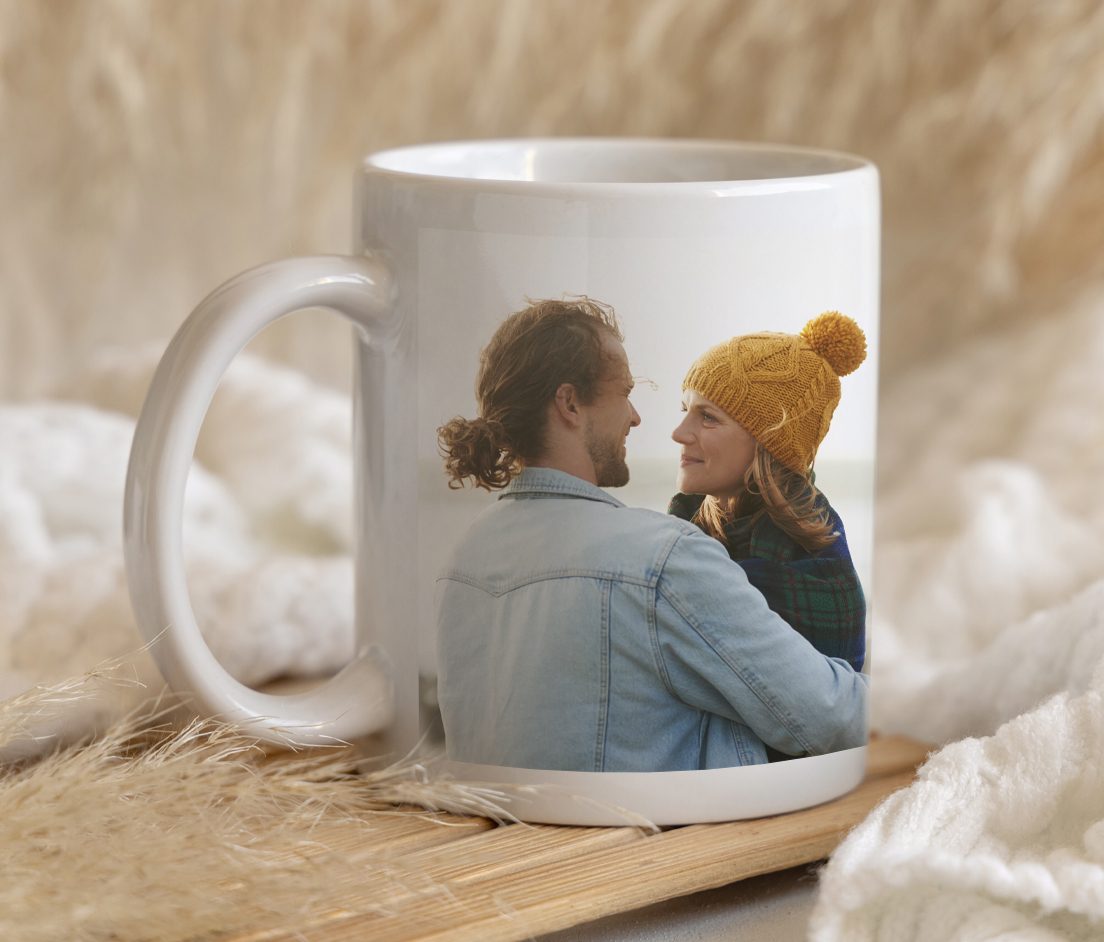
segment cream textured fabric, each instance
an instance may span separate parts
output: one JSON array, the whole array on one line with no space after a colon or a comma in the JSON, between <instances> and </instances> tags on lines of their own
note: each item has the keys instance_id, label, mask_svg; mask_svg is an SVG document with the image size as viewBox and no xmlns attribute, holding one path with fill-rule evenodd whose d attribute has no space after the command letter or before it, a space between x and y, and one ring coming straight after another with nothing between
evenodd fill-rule
<instances>
[{"instance_id":1,"label":"cream textured fabric","mask_svg":"<svg viewBox=\"0 0 1104 942\"><path fill-rule=\"evenodd\" d=\"M314 386L300 375L244 355L231 366L208 415L187 486L183 535L189 588L197 620L221 664L243 682L255 685L282 675L309 676L331 672L350 660L353 648L351 407L346 397ZM122 497L134 420L161 350L106 352L70 383L67 399L0 407L0 695L12 695L30 684L77 676L104 660L130 654L142 644L130 608L121 551ZM119 689L117 701L63 718L58 731L75 736L159 689L162 681L145 654L134 665L145 688Z\"/></svg>"},{"instance_id":2,"label":"cream textured fabric","mask_svg":"<svg viewBox=\"0 0 1104 942\"><path fill-rule=\"evenodd\" d=\"M973 344L913 377L896 394L916 398L919 411L945 417L921 438L905 427L887 443L883 458L892 482L881 503L872 661L872 722L875 727L950 745L932 756L915 785L890 798L854 831L824 870L811 936L816 942L974 942L978 940L1095 940L1104 937L1104 541L1104 502L1099 497L1104 446L1104 296L1075 307L1060 321L1035 324ZM984 458L997 434L1009 459Z\"/></svg>"},{"instance_id":3,"label":"cream textured fabric","mask_svg":"<svg viewBox=\"0 0 1104 942\"><path fill-rule=\"evenodd\" d=\"M956 741L931 758L912 787L889 798L851 835L822 876L819 905L814 915L811 939L868 942L980 940L1095 940L1104 934L1104 663L1099 663L1085 691L1078 695L1063 693L1001 727L993 737ZM1092 602L1098 617L1104 595L1096 590Z\"/></svg>"}]
</instances>

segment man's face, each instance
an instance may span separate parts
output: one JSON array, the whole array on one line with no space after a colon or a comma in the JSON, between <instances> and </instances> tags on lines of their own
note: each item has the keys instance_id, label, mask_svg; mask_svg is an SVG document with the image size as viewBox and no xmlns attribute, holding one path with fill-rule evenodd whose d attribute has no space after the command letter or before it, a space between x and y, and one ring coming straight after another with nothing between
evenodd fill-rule
<instances>
[{"instance_id":1,"label":"man's face","mask_svg":"<svg viewBox=\"0 0 1104 942\"><path fill-rule=\"evenodd\" d=\"M593 402L586 407L585 444L594 466L597 485L603 487L622 487L629 482L629 471L626 461L626 439L630 429L640 424L640 417L629 398L634 385L624 348L614 337L606 336L603 340L603 350L606 366L605 377L599 382L598 392Z\"/></svg>"}]
</instances>

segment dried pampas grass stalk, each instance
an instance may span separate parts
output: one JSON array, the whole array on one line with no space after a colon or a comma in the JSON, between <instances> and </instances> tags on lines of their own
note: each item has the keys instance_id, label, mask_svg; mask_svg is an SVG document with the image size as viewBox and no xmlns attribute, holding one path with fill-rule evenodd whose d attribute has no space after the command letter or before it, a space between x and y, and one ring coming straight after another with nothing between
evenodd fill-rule
<instances>
[{"instance_id":1,"label":"dried pampas grass stalk","mask_svg":"<svg viewBox=\"0 0 1104 942\"><path fill-rule=\"evenodd\" d=\"M79 677L69 678L53 684L36 686L12 698L0 702L0 762L4 762L5 752L22 751L24 744L47 741L53 737L39 731L73 707L76 703L89 700L105 682L115 686L142 687L141 681L123 676L123 661L103 665Z\"/></svg>"},{"instance_id":2,"label":"dried pampas grass stalk","mask_svg":"<svg viewBox=\"0 0 1104 942\"><path fill-rule=\"evenodd\" d=\"M430 780L423 767L408 761L376 771L361 771L363 760L345 746L287 757L269 757L256 741L224 724L198 719L176 728L166 720L171 708L155 699L86 743L60 748L41 759L16 761L0 768L0 938L25 940L194 939L249 929L260 930L338 912L387 912L410 895L446 892L421 873L412 872L387 856L381 834L397 813L441 820L425 811L397 809L395 802L504 819L493 790ZM106 666L82 678L36 689L0 704L0 752L25 733L44 712L83 707L94 689L117 674L119 665Z\"/></svg>"}]
</instances>

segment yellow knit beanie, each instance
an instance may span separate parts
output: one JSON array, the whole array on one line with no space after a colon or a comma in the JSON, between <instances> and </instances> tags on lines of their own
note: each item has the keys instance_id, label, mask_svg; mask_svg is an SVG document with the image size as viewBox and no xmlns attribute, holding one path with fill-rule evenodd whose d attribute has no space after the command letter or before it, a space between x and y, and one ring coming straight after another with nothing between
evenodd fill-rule
<instances>
[{"instance_id":1,"label":"yellow knit beanie","mask_svg":"<svg viewBox=\"0 0 1104 942\"><path fill-rule=\"evenodd\" d=\"M692 389L724 410L784 465L806 474L826 433L840 397L840 378L856 370L866 357L866 338L855 320L835 311L823 313L809 321L798 335L768 332L737 336L708 350L692 365L683 382L683 390Z\"/></svg>"}]
</instances>

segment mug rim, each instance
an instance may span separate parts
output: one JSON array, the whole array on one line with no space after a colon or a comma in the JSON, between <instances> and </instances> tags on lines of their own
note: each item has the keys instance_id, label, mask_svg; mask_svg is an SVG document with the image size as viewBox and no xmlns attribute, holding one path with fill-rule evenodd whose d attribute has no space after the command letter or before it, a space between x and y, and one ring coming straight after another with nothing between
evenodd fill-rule
<instances>
[{"instance_id":1,"label":"mug rim","mask_svg":"<svg viewBox=\"0 0 1104 942\"><path fill-rule=\"evenodd\" d=\"M688 195L696 193L715 196L728 191L818 189L839 178L878 172L873 161L845 151L785 144L719 139L644 137L574 136L570 137L528 137L460 139L406 145L373 152L362 159L360 170L367 176L461 188L505 190L548 195L557 192L593 193L603 191L637 195L655 194ZM632 148L654 151L775 155L782 157L801 157L823 161L824 168L804 173L762 177L724 177L715 179L638 181L520 179L502 176L481 177L427 169L425 162L430 157L479 148L489 153L507 150L564 150L583 147L610 152Z\"/></svg>"}]
</instances>

